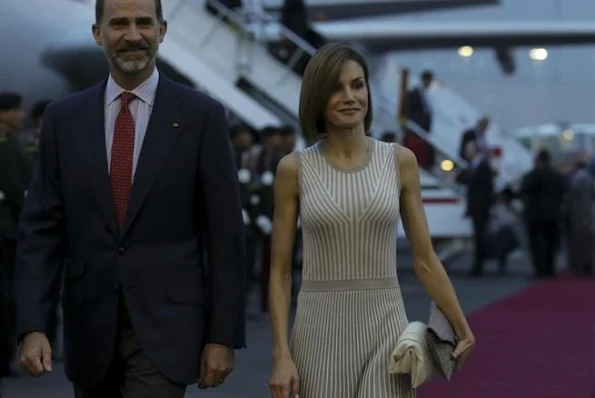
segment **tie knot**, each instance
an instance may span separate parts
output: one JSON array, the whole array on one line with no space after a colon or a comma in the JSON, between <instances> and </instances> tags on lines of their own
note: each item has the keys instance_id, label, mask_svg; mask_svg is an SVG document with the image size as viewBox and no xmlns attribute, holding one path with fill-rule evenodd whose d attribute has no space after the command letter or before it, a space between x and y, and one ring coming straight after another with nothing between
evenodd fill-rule
<instances>
[{"instance_id":1,"label":"tie knot","mask_svg":"<svg viewBox=\"0 0 595 398\"><path fill-rule=\"evenodd\" d=\"M130 103L132 101L137 97L131 92L126 91L122 93L120 97L121 101L121 106L122 108L127 107Z\"/></svg>"}]
</instances>

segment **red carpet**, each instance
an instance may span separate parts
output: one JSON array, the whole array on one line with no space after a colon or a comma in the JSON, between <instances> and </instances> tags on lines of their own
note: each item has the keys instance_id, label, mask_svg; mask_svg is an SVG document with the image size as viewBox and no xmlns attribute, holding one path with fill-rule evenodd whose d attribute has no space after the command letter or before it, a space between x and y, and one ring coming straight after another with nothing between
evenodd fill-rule
<instances>
[{"instance_id":1,"label":"red carpet","mask_svg":"<svg viewBox=\"0 0 595 398\"><path fill-rule=\"evenodd\" d=\"M443 380L436 380L419 389L418 398L595 398L595 279L578 279L560 278L560 280L543 282L476 312L471 315L469 319L477 339L477 347L463 370L448 383Z\"/></svg>"}]
</instances>

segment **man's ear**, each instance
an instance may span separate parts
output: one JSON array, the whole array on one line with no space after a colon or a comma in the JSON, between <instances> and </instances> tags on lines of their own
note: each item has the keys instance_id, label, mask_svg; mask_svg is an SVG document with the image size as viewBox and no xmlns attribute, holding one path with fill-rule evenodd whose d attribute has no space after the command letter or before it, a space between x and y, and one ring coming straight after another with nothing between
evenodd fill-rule
<instances>
[{"instance_id":1,"label":"man's ear","mask_svg":"<svg viewBox=\"0 0 595 398\"><path fill-rule=\"evenodd\" d=\"M159 41L161 44L164 40L165 36L167 32L168 24L166 20L164 20L161 22L160 31L160 36Z\"/></svg>"},{"instance_id":2,"label":"man's ear","mask_svg":"<svg viewBox=\"0 0 595 398\"><path fill-rule=\"evenodd\" d=\"M100 29L98 25L97 24L93 24L92 27L92 32L97 45L103 46Z\"/></svg>"}]
</instances>

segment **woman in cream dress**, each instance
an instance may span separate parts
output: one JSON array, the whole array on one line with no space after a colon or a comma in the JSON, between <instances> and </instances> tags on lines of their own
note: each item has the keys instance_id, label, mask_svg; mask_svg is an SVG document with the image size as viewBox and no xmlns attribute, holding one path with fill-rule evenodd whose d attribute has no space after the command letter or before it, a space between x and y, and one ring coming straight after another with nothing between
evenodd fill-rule
<instances>
[{"instance_id":1,"label":"woman in cream dress","mask_svg":"<svg viewBox=\"0 0 595 398\"><path fill-rule=\"evenodd\" d=\"M455 353L462 364L475 342L450 282L432 247L421 199L417 163L411 151L398 145L380 142L366 136L372 120L371 99L368 83L368 71L364 59L355 50L340 44L331 44L322 48L311 60L304 74L300 100L300 123L303 134L311 145L282 159L277 169L270 283L270 304L273 338L273 366L270 383L273 398L412 398L416 395L407 376L390 374L388 368L391 350L408 322L397 277L396 232L401 218L414 254L414 269L429 294L450 320L461 341ZM291 342L288 338L292 247L298 213L301 218L303 234L303 274Z\"/></svg>"}]
</instances>

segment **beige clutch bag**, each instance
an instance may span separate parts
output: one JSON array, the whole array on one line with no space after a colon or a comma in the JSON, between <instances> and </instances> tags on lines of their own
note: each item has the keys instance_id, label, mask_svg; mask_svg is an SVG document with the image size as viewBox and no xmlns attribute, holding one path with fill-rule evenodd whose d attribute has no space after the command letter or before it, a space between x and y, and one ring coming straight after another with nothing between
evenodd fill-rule
<instances>
[{"instance_id":1,"label":"beige clutch bag","mask_svg":"<svg viewBox=\"0 0 595 398\"><path fill-rule=\"evenodd\" d=\"M430 356L436 369L446 380L450 380L455 369L456 361L452 358L452 354L457 344L457 339L454 330L442 311L438 307L432 300L429 321L427 327L426 340Z\"/></svg>"}]
</instances>

